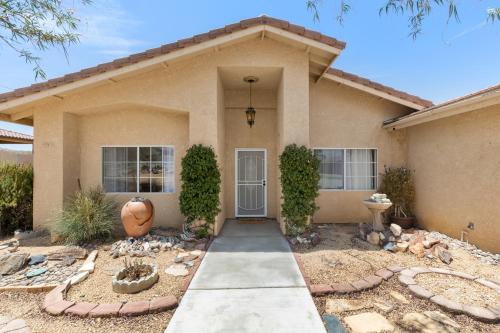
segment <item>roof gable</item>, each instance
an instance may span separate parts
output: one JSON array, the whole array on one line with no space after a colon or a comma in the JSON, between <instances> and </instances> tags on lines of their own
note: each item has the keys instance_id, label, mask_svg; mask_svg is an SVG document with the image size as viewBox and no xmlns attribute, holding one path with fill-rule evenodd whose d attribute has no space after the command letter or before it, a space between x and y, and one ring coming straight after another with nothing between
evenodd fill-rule
<instances>
[{"instance_id":1,"label":"roof gable","mask_svg":"<svg viewBox=\"0 0 500 333\"><path fill-rule=\"evenodd\" d=\"M241 38L246 32L250 33L254 31L262 33L262 38L268 32L282 38L295 39L297 43L309 43L308 48L315 48L334 53L333 58L319 62L324 68L320 74L324 74L335 58L345 46L345 43L325 35L285 21L265 16L248 19L200 34L152 49L85 69L43 82L9 92L0 94L0 111L15 107L36 100L36 97L43 98L59 93L63 90L71 90L91 82L91 79L112 80L112 77L137 68L149 66L162 62L164 57L174 53L187 54L189 50L205 44L209 47L213 47L213 42L225 38L229 41ZM52 90L55 93L47 93ZM66 89L55 89L65 87Z\"/></svg>"}]
</instances>

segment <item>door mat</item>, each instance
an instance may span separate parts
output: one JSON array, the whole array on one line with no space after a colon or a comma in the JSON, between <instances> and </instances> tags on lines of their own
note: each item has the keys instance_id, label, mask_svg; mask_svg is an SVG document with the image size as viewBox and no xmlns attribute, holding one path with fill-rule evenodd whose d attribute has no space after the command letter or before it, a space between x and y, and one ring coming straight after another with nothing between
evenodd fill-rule
<instances>
[{"instance_id":1,"label":"door mat","mask_svg":"<svg viewBox=\"0 0 500 333\"><path fill-rule=\"evenodd\" d=\"M238 223L241 224L262 224L266 223L266 221L262 219L238 219Z\"/></svg>"}]
</instances>

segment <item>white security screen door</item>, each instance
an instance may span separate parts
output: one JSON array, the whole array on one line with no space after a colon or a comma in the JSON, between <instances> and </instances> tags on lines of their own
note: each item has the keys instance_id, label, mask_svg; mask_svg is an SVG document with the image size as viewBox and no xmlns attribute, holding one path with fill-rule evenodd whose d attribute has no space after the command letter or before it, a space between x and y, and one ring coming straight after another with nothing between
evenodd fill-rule
<instances>
[{"instance_id":1,"label":"white security screen door","mask_svg":"<svg viewBox=\"0 0 500 333\"><path fill-rule=\"evenodd\" d=\"M235 160L236 177L235 181L236 193L235 213L237 217L263 217L267 215L266 172L266 149L236 149Z\"/></svg>"}]
</instances>

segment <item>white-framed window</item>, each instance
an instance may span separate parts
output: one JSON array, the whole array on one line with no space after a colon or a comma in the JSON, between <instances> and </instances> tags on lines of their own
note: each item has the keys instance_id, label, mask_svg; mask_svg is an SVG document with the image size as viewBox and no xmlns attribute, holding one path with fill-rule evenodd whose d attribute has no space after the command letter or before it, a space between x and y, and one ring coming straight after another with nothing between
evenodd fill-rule
<instances>
[{"instance_id":1,"label":"white-framed window","mask_svg":"<svg viewBox=\"0 0 500 333\"><path fill-rule=\"evenodd\" d=\"M314 150L315 155L320 159L319 171L320 175L319 188L325 190L376 190L377 186L377 150L364 148L347 149L319 148Z\"/></svg>"},{"instance_id":2,"label":"white-framed window","mask_svg":"<svg viewBox=\"0 0 500 333\"><path fill-rule=\"evenodd\" d=\"M153 146L113 147L102 147L102 183L106 192L116 193L137 192L152 192L175 193L175 167L174 148L169 146Z\"/></svg>"}]
</instances>

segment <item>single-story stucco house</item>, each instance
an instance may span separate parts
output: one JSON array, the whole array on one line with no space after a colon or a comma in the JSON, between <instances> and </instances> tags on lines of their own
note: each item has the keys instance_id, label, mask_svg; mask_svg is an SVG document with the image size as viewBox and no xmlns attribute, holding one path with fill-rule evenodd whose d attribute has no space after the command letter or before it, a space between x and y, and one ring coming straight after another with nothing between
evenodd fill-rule
<instances>
[{"instance_id":1,"label":"single-story stucco house","mask_svg":"<svg viewBox=\"0 0 500 333\"><path fill-rule=\"evenodd\" d=\"M420 225L459 238L470 222L474 224L467 236L469 241L491 251L500 251L500 85L438 106L429 101L333 68L333 64L344 48L346 43L282 20L263 16L246 20L137 54L0 95L0 119L34 125L34 226L38 228L50 223L53 214L62 208L64 198L78 189L79 181L83 187L102 184L110 195L123 202L139 194L152 200L156 209L155 225L179 226L183 221L178 202L180 182L181 159L190 145L200 143L212 146L216 151L222 174L221 212L216 220L215 233L219 232L227 218L255 216L280 219L280 189L277 158L286 145L294 143L312 148L322 157L319 208L313 219L313 223L339 223L368 221L371 217L361 201L376 191L384 166L405 166L414 169L417 193L416 212ZM259 78L252 85L251 102L256 111L255 122L250 128L245 112L250 103L248 76Z\"/></svg>"}]
</instances>

